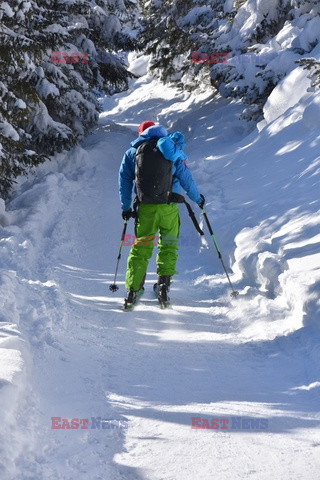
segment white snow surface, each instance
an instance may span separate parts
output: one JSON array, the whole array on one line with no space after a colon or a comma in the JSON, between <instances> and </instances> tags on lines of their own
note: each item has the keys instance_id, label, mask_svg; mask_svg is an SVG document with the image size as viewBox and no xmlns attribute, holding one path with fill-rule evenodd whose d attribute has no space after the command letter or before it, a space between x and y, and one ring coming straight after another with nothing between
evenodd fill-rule
<instances>
[{"instance_id":1,"label":"white snow surface","mask_svg":"<svg viewBox=\"0 0 320 480\"><path fill-rule=\"evenodd\" d=\"M318 131L320 128L320 93L316 93L318 94L315 96L313 95L310 102L306 107L303 114L303 119L306 126L308 128L311 130L317 129Z\"/></svg>"},{"instance_id":2,"label":"white snow surface","mask_svg":"<svg viewBox=\"0 0 320 480\"><path fill-rule=\"evenodd\" d=\"M307 94L307 91L310 87L310 80L308 77L308 72L300 67L297 67L288 74L272 91L264 107L264 117L268 124L284 113L291 107L295 106L299 103L303 96Z\"/></svg>"},{"instance_id":3,"label":"white snow surface","mask_svg":"<svg viewBox=\"0 0 320 480\"><path fill-rule=\"evenodd\" d=\"M149 56L141 54L137 54L136 52L130 52L128 55L128 60L129 64L128 71L129 71L133 74L140 77L146 75L148 72L148 66L150 58Z\"/></svg>"},{"instance_id":4,"label":"white snow surface","mask_svg":"<svg viewBox=\"0 0 320 480\"><path fill-rule=\"evenodd\" d=\"M242 104L194 92L191 96L143 77L131 83L129 91L104 100L104 109L97 130L76 149L38 168L36 177L21 182L6 208L0 203L1 284L0 297L0 480L146 480L224 480L319 479L320 419L319 409L320 365L319 293L320 281L320 212L319 208L320 128L310 129L302 112L312 104L312 95L278 114L260 131L248 132L245 124L238 119ZM177 129L185 132L189 166L206 201L206 209L232 281L240 296L231 300L229 285L203 221L207 239L202 241L181 206L181 236L178 271L171 288L172 310L160 310L151 290L156 279L154 258L150 263L145 295L132 313L123 313L120 309L124 295L124 273L128 247L123 248L116 293L111 293L122 228L117 181L120 160L136 134L137 124L146 119L159 121L172 131ZM192 417L227 419L230 427L235 417L240 418L242 429L191 429ZM90 419L89 429L52 429L52 417ZM91 429L91 416L123 421L128 428ZM254 424L263 420L267 428L255 429ZM196 215L201 219L200 209L194 204ZM132 221L128 232L134 235ZM313 111L305 114L312 119Z\"/></svg>"}]
</instances>

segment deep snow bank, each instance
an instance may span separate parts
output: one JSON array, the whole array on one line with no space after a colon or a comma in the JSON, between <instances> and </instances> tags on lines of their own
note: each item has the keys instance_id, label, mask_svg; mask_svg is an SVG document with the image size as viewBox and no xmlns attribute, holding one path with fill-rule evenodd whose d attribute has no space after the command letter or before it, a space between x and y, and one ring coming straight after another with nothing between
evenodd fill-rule
<instances>
[{"instance_id":1,"label":"deep snow bank","mask_svg":"<svg viewBox=\"0 0 320 480\"><path fill-rule=\"evenodd\" d=\"M64 311L64 303L59 290L59 286L51 279L47 261L48 255L54 248L51 238L52 230L60 213L64 208L62 191L68 197L75 195L79 187L76 182L77 176L84 166L90 171L86 153L78 147L70 155L59 155L55 160L40 167L36 178L22 179L19 190L9 204L6 211L3 203L0 204L0 238L1 254L0 277L0 393L1 403L0 424L0 475L3 480L19 479L20 468L24 468L30 452L33 452L33 444L37 429L37 401L32 391L33 375L33 364L36 360L38 353L48 346L55 348L55 341L51 333L52 323L56 325L63 321ZM60 237L64 244L69 240L65 237Z\"/></svg>"}]
</instances>

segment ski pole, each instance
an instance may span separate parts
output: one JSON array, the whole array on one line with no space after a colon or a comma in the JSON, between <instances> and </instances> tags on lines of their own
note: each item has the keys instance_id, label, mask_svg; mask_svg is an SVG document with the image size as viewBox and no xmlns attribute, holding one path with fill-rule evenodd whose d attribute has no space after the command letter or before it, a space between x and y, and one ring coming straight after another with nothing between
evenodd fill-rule
<instances>
[{"instance_id":1,"label":"ski pole","mask_svg":"<svg viewBox=\"0 0 320 480\"><path fill-rule=\"evenodd\" d=\"M237 297L238 294L239 296L239 292L234 289L226 268L218 245L216 240L211 226L206 213L204 209L202 207L202 213L208 228L210 234L218 254L219 258L221 262L227 277L229 283L232 290L231 297Z\"/></svg>"},{"instance_id":2,"label":"ski pole","mask_svg":"<svg viewBox=\"0 0 320 480\"><path fill-rule=\"evenodd\" d=\"M109 289L113 292L117 291L120 288L116 285L116 281L118 270L119 264L121 257L123 244L125 237L127 226L127 220L124 220L124 225L121 237L121 240L119 252L117 259L116 272L115 271L114 283L109 286Z\"/></svg>"}]
</instances>

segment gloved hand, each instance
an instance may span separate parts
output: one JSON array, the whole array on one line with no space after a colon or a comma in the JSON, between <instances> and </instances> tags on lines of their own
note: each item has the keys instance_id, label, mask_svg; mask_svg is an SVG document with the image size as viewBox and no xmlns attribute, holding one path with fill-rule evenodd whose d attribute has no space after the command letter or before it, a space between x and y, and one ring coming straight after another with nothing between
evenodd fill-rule
<instances>
[{"instance_id":1,"label":"gloved hand","mask_svg":"<svg viewBox=\"0 0 320 480\"><path fill-rule=\"evenodd\" d=\"M124 220L128 221L131 217L132 216L132 212L131 207L130 209L126 211L122 211L122 216L123 220Z\"/></svg>"},{"instance_id":2,"label":"gloved hand","mask_svg":"<svg viewBox=\"0 0 320 480\"><path fill-rule=\"evenodd\" d=\"M201 194L200 193L201 200L202 201L198 203L199 207L202 209L203 209L205 202L205 197Z\"/></svg>"}]
</instances>

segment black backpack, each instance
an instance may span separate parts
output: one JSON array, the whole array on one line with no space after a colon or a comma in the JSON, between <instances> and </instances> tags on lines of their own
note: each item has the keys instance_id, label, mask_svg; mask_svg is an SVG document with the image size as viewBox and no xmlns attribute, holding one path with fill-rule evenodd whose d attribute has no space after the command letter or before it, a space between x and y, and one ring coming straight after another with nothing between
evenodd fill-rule
<instances>
[{"instance_id":1,"label":"black backpack","mask_svg":"<svg viewBox=\"0 0 320 480\"><path fill-rule=\"evenodd\" d=\"M169 196L171 192L172 184L172 162L166 159L165 158L157 147L158 137L153 137L150 139L145 141L137 148L136 153L135 180L137 196L140 203L149 204L162 204L169 203Z\"/></svg>"}]
</instances>

